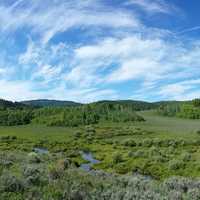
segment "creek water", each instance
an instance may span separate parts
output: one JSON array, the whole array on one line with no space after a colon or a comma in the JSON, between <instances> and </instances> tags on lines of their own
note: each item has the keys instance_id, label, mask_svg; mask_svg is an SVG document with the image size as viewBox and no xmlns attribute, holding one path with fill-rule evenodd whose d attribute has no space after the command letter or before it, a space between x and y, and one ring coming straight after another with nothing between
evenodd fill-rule
<instances>
[{"instance_id":1,"label":"creek water","mask_svg":"<svg viewBox=\"0 0 200 200\"><path fill-rule=\"evenodd\" d=\"M35 152L39 154L45 154L49 153L48 149L40 147L36 147L32 150Z\"/></svg>"},{"instance_id":2,"label":"creek water","mask_svg":"<svg viewBox=\"0 0 200 200\"><path fill-rule=\"evenodd\" d=\"M93 165L96 164L100 163L100 161L96 159L95 160L91 152L85 152L81 151L80 153L82 157L86 162L87 160L87 163L84 163L80 165L80 168L83 169L83 170L88 172L91 171ZM33 151L39 154L45 154L49 153L48 149L41 147L37 147L33 148Z\"/></svg>"},{"instance_id":3,"label":"creek water","mask_svg":"<svg viewBox=\"0 0 200 200\"><path fill-rule=\"evenodd\" d=\"M86 161L88 162L86 163L84 163L80 165L80 169L84 170L84 171L88 172L92 171L92 167L95 163L96 164L100 163L100 161L94 158L91 152L86 152L80 151L81 157ZM39 154L47 154L49 153L48 149L41 147L36 147L32 150L35 152ZM136 176L140 175L141 177L141 175L147 180L151 180L154 178L152 177L147 175L143 175L138 172L136 172L132 174Z\"/></svg>"},{"instance_id":4,"label":"creek water","mask_svg":"<svg viewBox=\"0 0 200 200\"><path fill-rule=\"evenodd\" d=\"M81 151L80 153L83 159L89 163L85 163L81 164L80 168L83 169L83 170L88 172L91 171L93 165L96 164L100 163L100 161L95 159L94 158L91 152L83 152Z\"/></svg>"}]
</instances>

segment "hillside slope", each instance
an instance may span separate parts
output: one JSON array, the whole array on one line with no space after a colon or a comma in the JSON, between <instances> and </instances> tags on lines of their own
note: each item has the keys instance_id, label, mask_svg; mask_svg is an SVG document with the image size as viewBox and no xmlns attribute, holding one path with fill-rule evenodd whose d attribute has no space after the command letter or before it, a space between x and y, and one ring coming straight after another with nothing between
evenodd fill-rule
<instances>
[{"instance_id":1,"label":"hillside slope","mask_svg":"<svg viewBox=\"0 0 200 200\"><path fill-rule=\"evenodd\" d=\"M71 101L65 101L53 100L43 99L39 99L37 100L22 101L21 103L28 105L42 107L53 106L57 107L68 106L79 106L83 104Z\"/></svg>"},{"instance_id":2,"label":"hillside slope","mask_svg":"<svg viewBox=\"0 0 200 200\"><path fill-rule=\"evenodd\" d=\"M29 106L22 103L9 101L8 100L0 99L0 108L1 110L8 109L20 109L29 107Z\"/></svg>"}]
</instances>

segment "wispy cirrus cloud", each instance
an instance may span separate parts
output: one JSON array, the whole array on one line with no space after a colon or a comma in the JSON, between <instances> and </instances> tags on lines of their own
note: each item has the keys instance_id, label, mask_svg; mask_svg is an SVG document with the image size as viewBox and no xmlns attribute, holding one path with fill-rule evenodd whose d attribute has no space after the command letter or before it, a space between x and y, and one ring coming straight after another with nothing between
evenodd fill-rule
<instances>
[{"instance_id":1,"label":"wispy cirrus cloud","mask_svg":"<svg viewBox=\"0 0 200 200\"><path fill-rule=\"evenodd\" d=\"M161 88L159 92L160 95L163 95L161 96L168 99L179 100L188 100L194 98L195 96L198 97L200 96L200 89L199 91L200 83L200 79L189 79L191 80L187 80L174 83L166 85L162 87Z\"/></svg>"},{"instance_id":2,"label":"wispy cirrus cloud","mask_svg":"<svg viewBox=\"0 0 200 200\"><path fill-rule=\"evenodd\" d=\"M177 8L174 5L170 4L169 5L166 1L162 0L130 0L124 4L130 5L134 5L137 6L145 11L149 13L158 13L171 14L176 10L177 12Z\"/></svg>"},{"instance_id":3,"label":"wispy cirrus cloud","mask_svg":"<svg viewBox=\"0 0 200 200\"><path fill-rule=\"evenodd\" d=\"M108 38L94 45L89 45L83 46L75 50L75 55L74 59L82 64L72 69L71 73L68 74L72 81L79 83L84 80L91 78L89 84L102 84L119 83L139 81L146 91L147 92L149 87L149 93L154 92L155 94L155 90L160 90L160 85L167 84L171 82L185 80L200 77L200 71L199 69L200 63L197 58L200 54L200 47L199 42L187 44L182 43L181 40L167 41L165 37L159 37L151 38L142 36L138 35L127 35L121 38ZM185 83L181 88L185 87L184 91L177 88L177 90L171 90L171 94L175 93L177 97L182 92L188 90ZM193 82L194 85L193 90L199 90L196 86L197 82ZM163 90L164 91L168 94L168 90ZM102 62L97 62L97 60L101 60Z\"/></svg>"},{"instance_id":4,"label":"wispy cirrus cloud","mask_svg":"<svg viewBox=\"0 0 200 200\"><path fill-rule=\"evenodd\" d=\"M53 1L47 0L43 1L33 0L27 1L19 0L13 4L8 6L0 4L0 30L5 32L6 31L15 31L25 27L29 29L33 33L39 34L42 38L43 43L46 43L57 34L64 32L72 28L81 27L107 27L111 28L130 27L136 27L139 25L139 21L134 15L129 12L125 12L119 9L117 10L112 10L106 7L97 0L89 0L81 2L82 1L75 0L63 1L65 0L57 1Z\"/></svg>"},{"instance_id":5,"label":"wispy cirrus cloud","mask_svg":"<svg viewBox=\"0 0 200 200\"><path fill-rule=\"evenodd\" d=\"M194 27L188 28L181 31L176 34L180 34L178 35L182 34L189 33L191 32L200 30L200 26L196 26Z\"/></svg>"}]
</instances>

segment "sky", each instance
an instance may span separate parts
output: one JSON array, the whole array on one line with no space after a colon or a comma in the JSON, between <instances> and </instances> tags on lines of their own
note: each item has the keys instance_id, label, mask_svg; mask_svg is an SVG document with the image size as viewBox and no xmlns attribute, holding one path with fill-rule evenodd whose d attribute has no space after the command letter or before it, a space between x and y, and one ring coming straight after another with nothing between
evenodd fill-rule
<instances>
[{"instance_id":1,"label":"sky","mask_svg":"<svg viewBox=\"0 0 200 200\"><path fill-rule=\"evenodd\" d=\"M172 100L188 100L200 97L200 9L200 1L196 0L0 0L0 98L16 101L35 99L46 99L69 100L81 102L89 102L101 100L131 99L149 101Z\"/></svg>"}]
</instances>

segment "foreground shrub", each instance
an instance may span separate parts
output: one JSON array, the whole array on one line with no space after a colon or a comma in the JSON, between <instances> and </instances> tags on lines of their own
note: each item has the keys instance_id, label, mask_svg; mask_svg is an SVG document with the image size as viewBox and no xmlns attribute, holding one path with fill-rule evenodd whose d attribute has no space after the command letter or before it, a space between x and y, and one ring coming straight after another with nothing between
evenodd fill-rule
<instances>
[{"instance_id":1,"label":"foreground shrub","mask_svg":"<svg viewBox=\"0 0 200 200\"><path fill-rule=\"evenodd\" d=\"M142 146L147 147L151 147L153 144L153 140L151 139L144 139L142 143Z\"/></svg>"},{"instance_id":2,"label":"foreground shrub","mask_svg":"<svg viewBox=\"0 0 200 200\"><path fill-rule=\"evenodd\" d=\"M160 152L158 147L152 146L149 150L149 154L150 158L151 156L155 156L160 155Z\"/></svg>"},{"instance_id":3,"label":"foreground shrub","mask_svg":"<svg viewBox=\"0 0 200 200\"><path fill-rule=\"evenodd\" d=\"M29 163L40 163L41 162L41 158L40 157L37 153L33 152L32 152L28 154L28 159Z\"/></svg>"},{"instance_id":4,"label":"foreground shrub","mask_svg":"<svg viewBox=\"0 0 200 200\"><path fill-rule=\"evenodd\" d=\"M40 185L42 183L42 179L43 175L41 171L38 167L32 166L28 166L24 169L23 174L28 184L35 185Z\"/></svg>"},{"instance_id":5,"label":"foreground shrub","mask_svg":"<svg viewBox=\"0 0 200 200\"><path fill-rule=\"evenodd\" d=\"M134 147L138 144L133 140L131 139L128 139L124 141L123 144L125 146Z\"/></svg>"},{"instance_id":6,"label":"foreground shrub","mask_svg":"<svg viewBox=\"0 0 200 200\"><path fill-rule=\"evenodd\" d=\"M191 160L192 156L190 153L186 152L187 153L183 153L181 156L183 161L186 162L187 162Z\"/></svg>"},{"instance_id":7,"label":"foreground shrub","mask_svg":"<svg viewBox=\"0 0 200 200\"><path fill-rule=\"evenodd\" d=\"M200 190L196 188L192 189L191 188L188 192L188 194L186 198L186 200L199 200L200 198Z\"/></svg>"},{"instance_id":8,"label":"foreground shrub","mask_svg":"<svg viewBox=\"0 0 200 200\"><path fill-rule=\"evenodd\" d=\"M67 170L65 169L71 168L69 167L73 164L72 163L69 159L60 159L62 160L58 160L57 165L58 168L62 170Z\"/></svg>"},{"instance_id":9,"label":"foreground shrub","mask_svg":"<svg viewBox=\"0 0 200 200\"><path fill-rule=\"evenodd\" d=\"M63 169L60 168L55 166L50 166L49 169L49 175L50 179L54 180L59 179L64 175L64 173Z\"/></svg>"},{"instance_id":10,"label":"foreground shrub","mask_svg":"<svg viewBox=\"0 0 200 200\"><path fill-rule=\"evenodd\" d=\"M184 165L185 165L183 161L177 160L173 160L169 162L169 169L172 170L177 170L184 167Z\"/></svg>"},{"instance_id":11,"label":"foreground shrub","mask_svg":"<svg viewBox=\"0 0 200 200\"><path fill-rule=\"evenodd\" d=\"M2 153L0 156L0 165L4 167L9 167L13 165L14 164L13 160L15 160L13 158L6 154Z\"/></svg>"},{"instance_id":12,"label":"foreground shrub","mask_svg":"<svg viewBox=\"0 0 200 200\"><path fill-rule=\"evenodd\" d=\"M25 185L24 181L23 181L15 176L6 171L5 173L4 171L0 178L0 191L5 192L20 192L24 191L25 187Z\"/></svg>"},{"instance_id":13,"label":"foreground shrub","mask_svg":"<svg viewBox=\"0 0 200 200\"><path fill-rule=\"evenodd\" d=\"M145 151L141 150L138 150L132 154L132 157L135 158L142 158L146 156L146 155Z\"/></svg>"},{"instance_id":14,"label":"foreground shrub","mask_svg":"<svg viewBox=\"0 0 200 200\"><path fill-rule=\"evenodd\" d=\"M199 136L200 134L200 130L197 130L196 132Z\"/></svg>"},{"instance_id":15,"label":"foreground shrub","mask_svg":"<svg viewBox=\"0 0 200 200\"><path fill-rule=\"evenodd\" d=\"M115 153L113 156L113 164L117 164L123 161L122 155L119 153Z\"/></svg>"}]
</instances>

